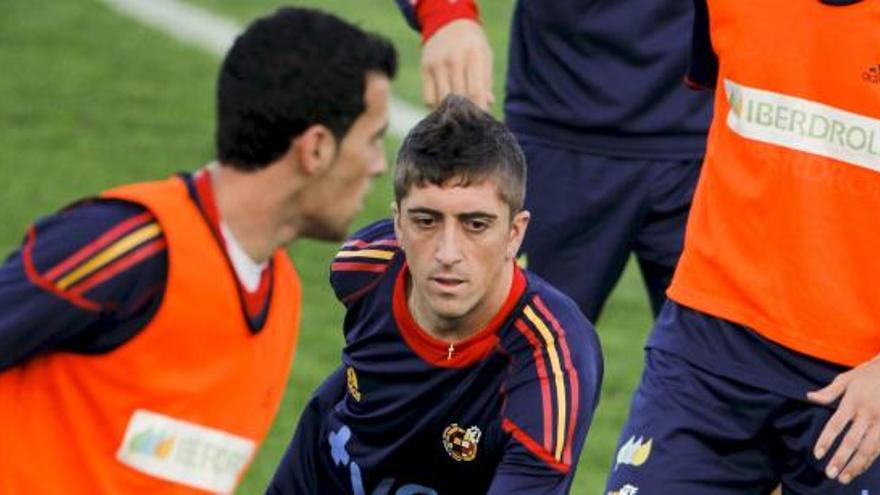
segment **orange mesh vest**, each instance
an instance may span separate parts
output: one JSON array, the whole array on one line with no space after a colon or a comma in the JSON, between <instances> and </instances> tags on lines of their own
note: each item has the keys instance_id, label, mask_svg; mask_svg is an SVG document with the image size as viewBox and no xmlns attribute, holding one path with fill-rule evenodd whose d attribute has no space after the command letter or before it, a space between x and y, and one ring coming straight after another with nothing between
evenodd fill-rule
<instances>
[{"instance_id":1,"label":"orange mesh vest","mask_svg":"<svg viewBox=\"0 0 880 495\"><path fill-rule=\"evenodd\" d=\"M880 28L880 2L870 0L844 7L826 6L815 0L709 0L712 43L720 62L714 114L705 161L688 224L684 251L668 294L679 303L749 327L773 341L813 357L852 366L880 354Z\"/></svg>"},{"instance_id":2,"label":"orange mesh vest","mask_svg":"<svg viewBox=\"0 0 880 495\"><path fill-rule=\"evenodd\" d=\"M144 204L157 218L167 239L169 264L167 285L160 309L149 324L130 341L103 356L58 352L35 358L0 375L0 494L182 494L231 491L267 433L282 398L297 336L300 307L299 279L288 257L280 251L274 255L274 285L266 325L256 334L249 332L238 296L235 275L180 179L124 186L104 194Z\"/></svg>"}]
</instances>

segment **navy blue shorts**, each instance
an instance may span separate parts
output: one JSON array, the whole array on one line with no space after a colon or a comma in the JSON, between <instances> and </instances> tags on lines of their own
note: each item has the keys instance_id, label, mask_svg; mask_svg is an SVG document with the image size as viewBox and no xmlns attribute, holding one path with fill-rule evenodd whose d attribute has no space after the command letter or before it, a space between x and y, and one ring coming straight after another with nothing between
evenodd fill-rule
<instances>
[{"instance_id":1,"label":"navy blue shorts","mask_svg":"<svg viewBox=\"0 0 880 495\"><path fill-rule=\"evenodd\" d=\"M812 456L813 445L834 410L784 396L743 382L713 374L673 354L649 348L641 383L632 401L629 419L622 432L608 478L607 493L618 495L729 495L768 494L781 483L784 494L863 495L880 495L880 464L876 463L867 471L846 486L825 478L824 465L833 455L833 448L821 462Z\"/></svg>"},{"instance_id":2,"label":"navy blue shorts","mask_svg":"<svg viewBox=\"0 0 880 495\"><path fill-rule=\"evenodd\" d=\"M523 246L528 268L574 299L588 318L595 321L611 291L620 277L632 252L636 254L656 316L665 300L665 293L681 251L687 215L699 173L701 160L649 160L634 158L613 158L549 146L519 136L528 164L527 187L525 205L532 215Z\"/></svg>"}]
</instances>

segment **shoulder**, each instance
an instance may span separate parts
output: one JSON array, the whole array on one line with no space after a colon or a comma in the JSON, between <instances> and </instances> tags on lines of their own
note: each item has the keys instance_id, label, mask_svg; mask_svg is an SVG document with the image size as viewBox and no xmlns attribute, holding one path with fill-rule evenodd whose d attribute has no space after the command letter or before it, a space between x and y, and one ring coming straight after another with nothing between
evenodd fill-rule
<instances>
[{"instance_id":1,"label":"shoulder","mask_svg":"<svg viewBox=\"0 0 880 495\"><path fill-rule=\"evenodd\" d=\"M508 407L509 418L530 420L546 415L561 402L581 405L571 412L578 420L587 417L596 404L604 372L604 365L600 342L592 325L571 299L533 274L527 273L528 286L512 322L513 329L505 333L502 343L511 359L507 380L511 392ZM542 414L534 409L535 403L543 403L546 407Z\"/></svg>"},{"instance_id":2,"label":"shoulder","mask_svg":"<svg viewBox=\"0 0 880 495\"><path fill-rule=\"evenodd\" d=\"M52 215L39 219L29 230L22 251L22 261L28 277L37 285L79 304L94 305L104 298L89 302L103 286L128 278L134 280L149 274L164 279L165 252L166 248L164 236L154 216L143 206L126 201L111 199L88 199L73 204ZM147 274L142 268L157 264L162 265L162 270L149 269Z\"/></svg>"},{"instance_id":3,"label":"shoulder","mask_svg":"<svg viewBox=\"0 0 880 495\"><path fill-rule=\"evenodd\" d=\"M386 219L371 224L359 230L346 241L337 252L330 266L330 281L338 299L346 305L350 305L368 292L389 270L396 260L403 256L395 235L392 220Z\"/></svg>"},{"instance_id":4,"label":"shoulder","mask_svg":"<svg viewBox=\"0 0 880 495\"><path fill-rule=\"evenodd\" d=\"M534 274L527 272L527 288L513 322L516 331L508 333L508 344L517 356L530 362L534 360L538 349L550 359L558 358L563 366L575 367L579 374L595 365L602 362L601 346L593 326L583 314L573 300Z\"/></svg>"},{"instance_id":5,"label":"shoulder","mask_svg":"<svg viewBox=\"0 0 880 495\"><path fill-rule=\"evenodd\" d=\"M39 219L29 230L26 246L31 249L35 266L39 272L52 268L46 265L64 260L69 262L63 266L75 265L110 247L115 248L105 254L105 258L124 251L126 247L163 237L161 229L152 213L141 205L127 201L112 199L87 199L72 204L51 215ZM76 257L68 261L67 256L79 253Z\"/></svg>"}]
</instances>

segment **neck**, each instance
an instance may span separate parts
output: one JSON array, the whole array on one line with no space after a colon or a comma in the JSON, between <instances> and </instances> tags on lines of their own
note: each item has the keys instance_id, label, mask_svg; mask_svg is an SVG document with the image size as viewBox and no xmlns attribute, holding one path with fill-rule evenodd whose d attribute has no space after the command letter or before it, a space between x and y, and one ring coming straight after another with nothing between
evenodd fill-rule
<instances>
[{"instance_id":1,"label":"neck","mask_svg":"<svg viewBox=\"0 0 880 495\"><path fill-rule=\"evenodd\" d=\"M296 189L292 183L290 188L279 187L279 184L290 184L290 177L279 177L284 171L284 167L269 166L263 169L252 172L241 171L214 163L208 166L208 171L211 175L215 198L220 216L248 256L257 263L267 261L277 249L293 241L299 235L294 223L285 217L286 207L295 195Z\"/></svg>"},{"instance_id":2,"label":"neck","mask_svg":"<svg viewBox=\"0 0 880 495\"><path fill-rule=\"evenodd\" d=\"M461 316L452 318L437 314L428 307L424 298L419 296L418 292L413 288L411 276L407 278L407 305L415 321L431 336L443 341L452 343L461 341L471 337L486 327L493 318L502 308L510 291L513 280L514 267L512 262L504 265L499 276L495 278L499 283L477 303L475 307Z\"/></svg>"}]
</instances>

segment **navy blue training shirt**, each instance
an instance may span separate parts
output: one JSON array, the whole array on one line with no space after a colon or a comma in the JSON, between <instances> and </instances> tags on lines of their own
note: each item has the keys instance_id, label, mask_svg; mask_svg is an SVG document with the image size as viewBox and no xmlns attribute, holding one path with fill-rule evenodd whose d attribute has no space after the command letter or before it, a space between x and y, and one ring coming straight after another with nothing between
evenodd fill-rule
<instances>
[{"instance_id":1,"label":"navy blue training shirt","mask_svg":"<svg viewBox=\"0 0 880 495\"><path fill-rule=\"evenodd\" d=\"M602 375L602 358L596 333L571 300L536 277L518 269L505 304L489 324L472 337L451 345L433 338L416 324L406 305L406 265L403 251L398 247L390 221L381 221L358 232L341 250L331 266L331 282L338 298L347 306L342 365L315 394L300 419L297 431L267 493L400 494L567 494L597 401Z\"/></svg>"},{"instance_id":2,"label":"navy blue training shirt","mask_svg":"<svg viewBox=\"0 0 880 495\"><path fill-rule=\"evenodd\" d=\"M516 4L511 27L505 105L506 122L521 141L534 140L591 153L615 156L668 159L697 159L702 157L711 114L711 95L690 90L683 82L688 67L694 11L690 0L519 0ZM396 0L413 28L421 28L410 0ZM445 2L449 0L417 0L421 2Z\"/></svg>"}]
</instances>

